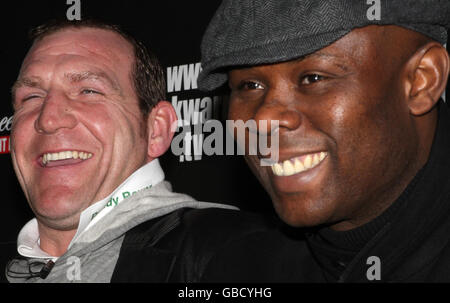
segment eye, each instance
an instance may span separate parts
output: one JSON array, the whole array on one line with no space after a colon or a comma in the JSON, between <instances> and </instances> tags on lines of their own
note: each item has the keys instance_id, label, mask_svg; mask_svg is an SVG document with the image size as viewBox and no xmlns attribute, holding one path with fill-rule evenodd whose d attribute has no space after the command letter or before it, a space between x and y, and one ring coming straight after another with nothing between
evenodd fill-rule
<instances>
[{"instance_id":1,"label":"eye","mask_svg":"<svg viewBox=\"0 0 450 303\"><path fill-rule=\"evenodd\" d=\"M41 98L41 96L37 95L29 95L22 99L22 102L24 102L28 101L32 99Z\"/></svg>"},{"instance_id":2,"label":"eye","mask_svg":"<svg viewBox=\"0 0 450 303\"><path fill-rule=\"evenodd\" d=\"M238 90L257 90L264 89L264 88L260 83L253 81L245 81L240 84L238 88L240 89Z\"/></svg>"},{"instance_id":3,"label":"eye","mask_svg":"<svg viewBox=\"0 0 450 303\"><path fill-rule=\"evenodd\" d=\"M301 84L304 85L310 85L312 84L323 80L327 78L318 74L312 74L304 76L301 80Z\"/></svg>"},{"instance_id":4,"label":"eye","mask_svg":"<svg viewBox=\"0 0 450 303\"><path fill-rule=\"evenodd\" d=\"M83 89L81 92L81 94L88 95L98 94L102 95L100 94L103 94L93 89Z\"/></svg>"}]
</instances>

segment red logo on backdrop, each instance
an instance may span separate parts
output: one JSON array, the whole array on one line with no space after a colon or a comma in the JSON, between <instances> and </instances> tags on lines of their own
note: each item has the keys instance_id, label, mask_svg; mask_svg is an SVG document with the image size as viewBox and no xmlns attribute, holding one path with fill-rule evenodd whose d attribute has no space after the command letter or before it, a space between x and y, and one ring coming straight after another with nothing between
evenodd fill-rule
<instances>
[{"instance_id":1,"label":"red logo on backdrop","mask_svg":"<svg viewBox=\"0 0 450 303\"><path fill-rule=\"evenodd\" d=\"M0 136L0 154L6 154L10 153L10 136Z\"/></svg>"}]
</instances>

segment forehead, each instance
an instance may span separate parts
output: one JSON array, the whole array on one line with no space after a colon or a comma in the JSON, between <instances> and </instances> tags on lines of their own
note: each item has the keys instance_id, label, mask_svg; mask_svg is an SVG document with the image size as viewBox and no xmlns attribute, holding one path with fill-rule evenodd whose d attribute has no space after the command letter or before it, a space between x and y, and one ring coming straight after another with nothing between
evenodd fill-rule
<instances>
[{"instance_id":1,"label":"forehead","mask_svg":"<svg viewBox=\"0 0 450 303\"><path fill-rule=\"evenodd\" d=\"M70 54L74 58L81 58L85 60L109 65L112 68L129 68L134 58L133 46L121 36L113 31L95 28L67 28L48 35L41 39L35 42L29 51L22 65L22 71L34 63L43 62L60 58L70 58Z\"/></svg>"}]
</instances>

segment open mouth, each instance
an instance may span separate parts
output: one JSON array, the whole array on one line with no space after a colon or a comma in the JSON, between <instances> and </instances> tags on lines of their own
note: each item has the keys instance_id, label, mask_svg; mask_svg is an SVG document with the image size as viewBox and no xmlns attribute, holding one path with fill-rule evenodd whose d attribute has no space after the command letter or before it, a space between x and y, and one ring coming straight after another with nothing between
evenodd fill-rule
<instances>
[{"instance_id":1,"label":"open mouth","mask_svg":"<svg viewBox=\"0 0 450 303\"><path fill-rule=\"evenodd\" d=\"M61 152L49 153L45 153L39 157L42 166L47 167L51 167L79 163L91 158L93 156L92 153L81 151L59 151Z\"/></svg>"},{"instance_id":2,"label":"open mouth","mask_svg":"<svg viewBox=\"0 0 450 303\"><path fill-rule=\"evenodd\" d=\"M277 176L289 176L307 171L317 166L329 155L325 152L317 152L319 153L314 153L292 158L282 162L276 163L271 166L273 173Z\"/></svg>"}]
</instances>

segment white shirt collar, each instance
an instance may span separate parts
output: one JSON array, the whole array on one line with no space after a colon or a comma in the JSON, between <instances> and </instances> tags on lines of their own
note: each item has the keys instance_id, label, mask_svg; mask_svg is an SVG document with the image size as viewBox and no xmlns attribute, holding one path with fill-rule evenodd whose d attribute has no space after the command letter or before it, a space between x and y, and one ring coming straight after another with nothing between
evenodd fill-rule
<instances>
[{"instance_id":1,"label":"white shirt collar","mask_svg":"<svg viewBox=\"0 0 450 303\"><path fill-rule=\"evenodd\" d=\"M105 216L116 206L126 198L141 190L148 188L157 184L164 180L164 173L159 163L159 159L155 159L141 167L131 175L108 196L100 201L96 202L90 206L81 213L78 229L69 246L69 249L80 235ZM54 262L57 258L49 255L40 249L38 225L37 219L35 217L25 225L19 233L17 247L19 254L26 257L35 258L53 259Z\"/></svg>"},{"instance_id":2,"label":"white shirt collar","mask_svg":"<svg viewBox=\"0 0 450 303\"><path fill-rule=\"evenodd\" d=\"M54 262L57 258L50 255L40 249L39 242L38 222L36 218L31 219L21 230L18 237L17 244L18 253L25 257L35 258L52 259Z\"/></svg>"}]
</instances>

